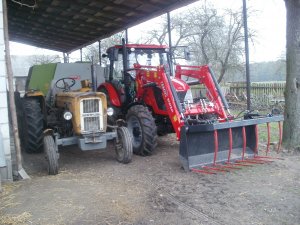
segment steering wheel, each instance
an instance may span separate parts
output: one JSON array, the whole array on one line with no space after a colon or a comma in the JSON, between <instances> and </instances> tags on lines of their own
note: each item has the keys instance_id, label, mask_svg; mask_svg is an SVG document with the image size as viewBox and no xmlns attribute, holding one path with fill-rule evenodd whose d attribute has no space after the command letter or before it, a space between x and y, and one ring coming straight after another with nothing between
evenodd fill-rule
<instances>
[{"instance_id":1,"label":"steering wheel","mask_svg":"<svg viewBox=\"0 0 300 225\"><path fill-rule=\"evenodd\" d=\"M63 89L65 91L69 91L71 87L73 87L75 85L76 81L74 78L67 77L69 78L62 78L57 80L55 84L55 87L61 89ZM58 84L61 83L63 84L63 86Z\"/></svg>"}]
</instances>

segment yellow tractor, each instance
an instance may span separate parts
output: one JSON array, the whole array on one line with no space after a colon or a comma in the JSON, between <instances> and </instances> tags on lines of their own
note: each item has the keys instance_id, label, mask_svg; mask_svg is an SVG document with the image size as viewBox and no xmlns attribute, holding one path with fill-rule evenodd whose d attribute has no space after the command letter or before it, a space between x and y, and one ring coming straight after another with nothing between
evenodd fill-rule
<instances>
[{"instance_id":1,"label":"yellow tractor","mask_svg":"<svg viewBox=\"0 0 300 225\"><path fill-rule=\"evenodd\" d=\"M48 172L51 176L57 174L59 169L58 162L59 157L58 146L77 145L82 151L106 149L108 140L113 140L115 144L116 158L120 163L129 163L132 158L132 138L124 124L120 119L116 124L107 124L108 117L113 116L114 112L112 108L107 108L107 102L105 93L97 92L92 90L92 84L88 79L79 79L86 76L69 76L60 78L55 76L56 73L50 72L48 68L56 64L36 66L30 69L26 87L26 91L22 101L22 111L20 119L21 140L22 146L29 153L41 152L44 150L48 164ZM41 72L44 70L45 74L52 75L45 78ZM78 88L78 83L82 83L80 88L74 89L75 83Z\"/></svg>"}]
</instances>

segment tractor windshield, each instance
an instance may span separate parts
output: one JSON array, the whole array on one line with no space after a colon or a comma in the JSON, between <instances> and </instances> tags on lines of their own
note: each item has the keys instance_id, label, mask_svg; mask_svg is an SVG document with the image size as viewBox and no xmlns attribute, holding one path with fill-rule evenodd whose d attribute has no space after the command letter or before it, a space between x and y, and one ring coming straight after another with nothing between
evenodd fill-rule
<instances>
[{"instance_id":1,"label":"tractor windshield","mask_svg":"<svg viewBox=\"0 0 300 225\"><path fill-rule=\"evenodd\" d=\"M143 66L157 66L162 65L167 62L167 51L166 53L165 49L135 49L133 48L129 50L128 55L128 68L133 68L135 63L136 63Z\"/></svg>"},{"instance_id":2,"label":"tractor windshield","mask_svg":"<svg viewBox=\"0 0 300 225\"><path fill-rule=\"evenodd\" d=\"M163 48L128 48L127 57L127 68L130 69L134 68L134 64L138 64L142 66L152 66L156 67L162 65L169 64L168 55L167 50ZM123 76L123 65L124 67L123 60L122 49L119 49L117 57L117 58L118 59L113 61L112 71L112 75L113 79L121 79ZM135 73L133 71L129 72L133 77Z\"/></svg>"}]
</instances>

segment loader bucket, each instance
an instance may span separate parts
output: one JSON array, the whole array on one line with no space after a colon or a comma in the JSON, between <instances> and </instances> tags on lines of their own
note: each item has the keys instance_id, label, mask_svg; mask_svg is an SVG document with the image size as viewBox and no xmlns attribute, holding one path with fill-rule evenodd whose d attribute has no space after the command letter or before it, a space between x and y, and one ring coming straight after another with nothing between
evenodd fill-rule
<instances>
[{"instance_id":1,"label":"loader bucket","mask_svg":"<svg viewBox=\"0 0 300 225\"><path fill-rule=\"evenodd\" d=\"M180 149L180 160L183 166L186 171L195 170L208 166L222 165L235 163L247 159L254 159L258 153L258 136L257 125L263 123L278 122L280 130L278 135L281 136L281 122L283 120L283 116L271 116L273 117L268 117L252 119L239 120L212 124L196 125L186 125L181 128ZM257 163L261 162L258 158ZM253 162L255 161L249 161L249 163ZM281 143L281 137L279 139ZM268 140L268 146L270 141ZM268 132L268 137L270 136Z\"/></svg>"}]
</instances>

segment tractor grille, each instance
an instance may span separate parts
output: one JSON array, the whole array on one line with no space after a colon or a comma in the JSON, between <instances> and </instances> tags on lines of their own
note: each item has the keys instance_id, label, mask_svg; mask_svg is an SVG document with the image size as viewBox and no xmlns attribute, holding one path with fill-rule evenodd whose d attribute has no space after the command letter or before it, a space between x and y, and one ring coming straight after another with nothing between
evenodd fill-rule
<instances>
[{"instance_id":1,"label":"tractor grille","mask_svg":"<svg viewBox=\"0 0 300 225\"><path fill-rule=\"evenodd\" d=\"M102 103L100 98L88 98L90 99L85 99L81 100L80 105L81 126L81 132L83 133L98 132L103 130L103 111Z\"/></svg>"}]
</instances>

